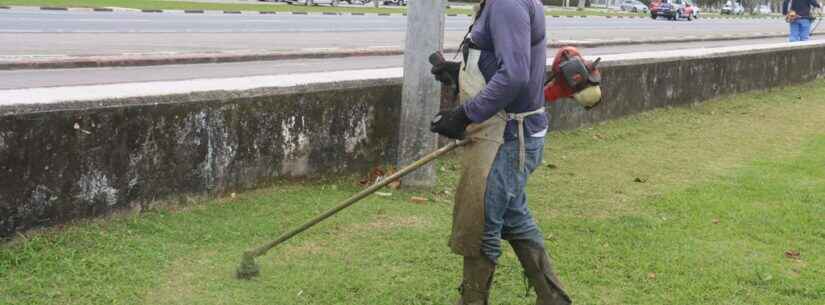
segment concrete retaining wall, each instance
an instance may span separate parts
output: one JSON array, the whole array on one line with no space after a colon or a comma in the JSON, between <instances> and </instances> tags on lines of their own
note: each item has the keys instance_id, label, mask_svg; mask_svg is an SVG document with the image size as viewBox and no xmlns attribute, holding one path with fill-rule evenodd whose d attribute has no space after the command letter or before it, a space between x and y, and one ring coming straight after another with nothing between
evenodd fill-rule
<instances>
[{"instance_id":1,"label":"concrete retaining wall","mask_svg":"<svg viewBox=\"0 0 825 305\"><path fill-rule=\"evenodd\" d=\"M394 161L396 141L395 127L399 119L400 84L393 81L378 82L368 85L362 84L300 90L262 90L252 93L213 92L201 94L174 95L163 98L138 98L102 101L117 106L76 108L63 104L64 110L48 111L27 111L19 106L13 110L17 113L0 116L0 235L7 236L19 230L64 222L75 218L99 215L184 193L220 192L232 189L249 188L277 177L297 177L348 172Z\"/></svg>"},{"instance_id":2,"label":"concrete retaining wall","mask_svg":"<svg viewBox=\"0 0 825 305\"><path fill-rule=\"evenodd\" d=\"M373 166L395 162L400 104L400 68L308 74L225 79L0 91L0 236L8 236L18 231L65 222L77 218L101 215L155 200L171 198L181 193L208 193L252 187L279 177L297 177L354 172ZM551 106L552 129L569 129L658 107L688 104L724 94L804 82L823 76L825 63L818 58L825 50L825 43L812 42L794 45L782 44L707 50L688 50L603 56L604 104L589 112L568 101Z\"/></svg>"}]
</instances>

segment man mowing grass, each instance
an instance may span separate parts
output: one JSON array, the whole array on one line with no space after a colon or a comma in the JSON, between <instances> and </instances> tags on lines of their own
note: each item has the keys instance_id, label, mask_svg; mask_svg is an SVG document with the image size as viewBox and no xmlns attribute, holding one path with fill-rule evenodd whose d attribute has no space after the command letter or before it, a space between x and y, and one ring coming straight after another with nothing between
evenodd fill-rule
<instances>
[{"instance_id":1,"label":"man mowing grass","mask_svg":"<svg viewBox=\"0 0 825 305\"><path fill-rule=\"evenodd\" d=\"M548 119L545 113L543 88L546 73L545 24L542 3L532 0L488 0L481 2L475 20L462 44L463 62L443 62L434 66L432 72L441 81L449 84L457 80L462 104L454 109L442 111L432 120L431 131L453 139L465 139L465 128L472 123L489 126L481 132L472 134L473 142L464 147L462 176L456 194L452 235L449 243L454 253L464 256L463 278L458 305L486 305L498 259L502 254L501 239L507 240L515 251L530 285L534 287L537 296L536 305L564 305L573 303L555 273L550 259L546 252L543 235L528 208L525 188L529 176L542 161L545 137L548 127Z\"/></svg>"}]
</instances>

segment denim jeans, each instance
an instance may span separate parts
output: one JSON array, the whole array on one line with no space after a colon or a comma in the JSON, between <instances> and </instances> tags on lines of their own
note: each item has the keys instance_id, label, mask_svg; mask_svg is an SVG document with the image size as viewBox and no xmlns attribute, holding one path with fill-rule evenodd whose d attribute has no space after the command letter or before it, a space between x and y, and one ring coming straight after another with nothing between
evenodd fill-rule
<instances>
[{"instance_id":1,"label":"denim jeans","mask_svg":"<svg viewBox=\"0 0 825 305\"><path fill-rule=\"evenodd\" d=\"M519 169L519 145L518 140L505 141L500 147L494 161L489 175L487 179L487 188L485 192L485 221L481 247L481 253L495 263L501 254L501 239L510 240L526 240L534 242L543 247L543 236L535 222L528 208L525 187L528 177L542 161L544 146L544 137L526 137L525 142L526 157L524 170Z\"/></svg>"},{"instance_id":2,"label":"denim jeans","mask_svg":"<svg viewBox=\"0 0 825 305\"><path fill-rule=\"evenodd\" d=\"M805 41L809 40L809 36L811 28L811 20L807 18L797 18L794 22L790 23L790 29L789 42Z\"/></svg>"}]
</instances>

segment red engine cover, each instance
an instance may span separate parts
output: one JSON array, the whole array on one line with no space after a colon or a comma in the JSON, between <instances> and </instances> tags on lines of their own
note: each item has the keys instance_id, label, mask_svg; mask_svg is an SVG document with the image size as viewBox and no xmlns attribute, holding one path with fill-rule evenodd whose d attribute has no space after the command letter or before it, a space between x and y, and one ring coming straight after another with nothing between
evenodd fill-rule
<instances>
[{"instance_id":1,"label":"red engine cover","mask_svg":"<svg viewBox=\"0 0 825 305\"><path fill-rule=\"evenodd\" d=\"M557 78L545 85L544 92L545 99L549 104L561 98L573 96L574 92L564 81L558 81L561 79ZM581 55L577 49L573 47L562 47L557 52L554 57L552 68L553 75L560 75L560 63L565 59L575 57L581 57Z\"/></svg>"}]
</instances>

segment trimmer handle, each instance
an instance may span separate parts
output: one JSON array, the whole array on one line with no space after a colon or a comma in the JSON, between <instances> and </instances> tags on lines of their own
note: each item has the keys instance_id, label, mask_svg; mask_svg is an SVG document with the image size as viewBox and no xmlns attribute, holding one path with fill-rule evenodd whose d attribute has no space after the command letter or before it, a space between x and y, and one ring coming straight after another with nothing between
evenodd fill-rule
<instances>
[{"instance_id":1,"label":"trimmer handle","mask_svg":"<svg viewBox=\"0 0 825 305\"><path fill-rule=\"evenodd\" d=\"M446 60L441 52L442 51L436 51L429 56L429 62L434 66L444 63Z\"/></svg>"}]
</instances>

